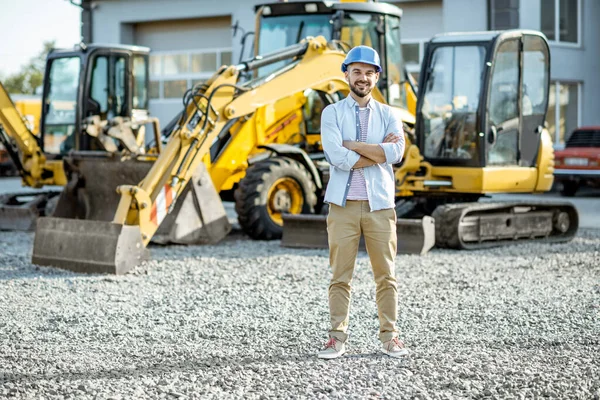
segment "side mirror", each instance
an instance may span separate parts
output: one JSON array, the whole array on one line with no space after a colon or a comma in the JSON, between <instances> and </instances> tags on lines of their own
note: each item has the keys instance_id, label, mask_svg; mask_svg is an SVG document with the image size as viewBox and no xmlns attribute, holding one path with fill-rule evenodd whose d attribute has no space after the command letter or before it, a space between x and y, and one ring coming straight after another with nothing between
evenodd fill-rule
<instances>
[{"instance_id":1,"label":"side mirror","mask_svg":"<svg viewBox=\"0 0 600 400\"><path fill-rule=\"evenodd\" d=\"M487 136L487 140L490 145L494 145L496 142L498 133L497 129L495 125L491 125L490 129Z\"/></svg>"}]
</instances>

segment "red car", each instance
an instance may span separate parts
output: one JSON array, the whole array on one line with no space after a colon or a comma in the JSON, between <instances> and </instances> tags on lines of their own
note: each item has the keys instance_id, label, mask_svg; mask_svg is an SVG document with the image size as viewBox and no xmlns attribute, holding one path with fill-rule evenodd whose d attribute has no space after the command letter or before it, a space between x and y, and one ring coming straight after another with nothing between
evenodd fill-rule
<instances>
[{"instance_id":1,"label":"red car","mask_svg":"<svg viewBox=\"0 0 600 400\"><path fill-rule=\"evenodd\" d=\"M578 189L584 185L594 187L600 187L600 127L580 127L573 132L567 141L564 150L555 150L555 165L554 176L556 181L562 184L561 194L564 196L574 196Z\"/></svg>"}]
</instances>

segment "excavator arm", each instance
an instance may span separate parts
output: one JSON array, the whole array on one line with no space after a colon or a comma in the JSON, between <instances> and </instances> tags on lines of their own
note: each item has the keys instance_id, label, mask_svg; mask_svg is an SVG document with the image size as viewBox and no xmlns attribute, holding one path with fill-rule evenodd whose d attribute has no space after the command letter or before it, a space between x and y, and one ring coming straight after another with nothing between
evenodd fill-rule
<instances>
[{"instance_id":1,"label":"excavator arm","mask_svg":"<svg viewBox=\"0 0 600 400\"><path fill-rule=\"evenodd\" d=\"M0 82L0 140L7 150L20 173L24 184L31 187L37 188L47 185L65 185L67 181L63 168L63 164L61 160L48 160L44 154L38 142L37 138L27 127L7 92Z\"/></svg>"},{"instance_id":2,"label":"excavator arm","mask_svg":"<svg viewBox=\"0 0 600 400\"><path fill-rule=\"evenodd\" d=\"M219 72L207 83L208 87L204 93L198 91L192 94L185 114L186 118L175 129L164 151L150 170L146 179L137 186L121 185L118 189L122 197L113 222L120 224L139 225L144 245L147 245L171 207L179 197L194 173L198 168L217 135L231 119L243 117L253 113L264 106L308 89L332 93L341 90L346 90L347 85L338 67L345 55L341 52L328 49L323 37L304 41L270 56L263 56L259 60L236 66L231 66ZM268 63L284 58L300 58L297 64L271 77L243 86L237 86L240 73L257 68Z\"/></svg>"}]
</instances>

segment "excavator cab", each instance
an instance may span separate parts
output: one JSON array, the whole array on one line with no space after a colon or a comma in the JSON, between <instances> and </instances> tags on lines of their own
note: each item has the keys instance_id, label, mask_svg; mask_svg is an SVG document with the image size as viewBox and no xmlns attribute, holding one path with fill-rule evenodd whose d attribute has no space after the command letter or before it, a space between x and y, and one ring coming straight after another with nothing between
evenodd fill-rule
<instances>
[{"instance_id":1,"label":"excavator cab","mask_svg":"<svg viewBox=\"0 0 600 400\"><path fill-rule=\"evenodd\" d=\"M148 119L148 65L149 49L144 47L117 45L106 46L81 44L72 49L62 49L50 51L46 63L43 93L43 106L41 120L41 144L43 151L50 156L61 157L72 151L118 151L124 147L117 137L107 137L101 132L107 121L132 121L136 135L139 127L134 123ZM144 143L140 134L137 147L143 147Z\"/></svg>"},{"instance_id":2,"label":"excavator cab","mask_svg":"<svg viewBox=\"0 0 600 400\"><path fill-rule=\"evenodd\" d=\"M553 153L552 142L544 124L549 95L550 55L547 39L540 32L525 30L506 31L454 33L436 35L427 44L420 76L416 124L416 144L407 149L403 165L395 171L400 208L406 214L434 216L436 225L436 244L441 247L476 248L494 246L519 239L542 239L548 241L565 241L573 238L578 226L578 214L571 203L521 202L476 202L490 193L537 193L549 191L553 180Z\"/></svg>"},{"instance_id":3,"label":"excavator cab","mask_svg":"<svg viewBox=\"0 0 600 400\"><path fill-rule=\"evenodd\" d=\"M383 68L378 84L378 88L388 105L395 106L403 121L413 126L415 113L416 91L406 72L402 55L400 31L401 9L391 4L369 1L318 2L288 2L268 3L256 6L255 54L265 54L295 43L308 36L322 36L346 51L357 45L367 45L377 50L380 56ZM276 68L280 68L286 61L281 62L258 70L258 74L265 75Z\"/></svg>"},{"instance_id":4,"label":"excavator cab","mask_svg":"<svg viewBox=\"0 0 600 400\"><path fill-rule=\"evenodd\" d=\"M442 34L436 36L427 43L420 77L415 132L417 149L407 154L408 165L396 175L403 184L398 188L399 196L423 197L432 200L431 193L435 192L439 200L450 202L467 198L474 200L487 193L500 192L539 192L548 190L552 183L552 172L549 168L551 144L547 143L543 125L548 104L549 72L550 64L548 42L541 33L527 30ZM419 157L418 163L410 157Z\"/></svg>"},{"instance_id":5,"label":"excavator cab","mask_svg":"<svg viewBox=\"0 0 600 400\"><path fill-rule=\"evenodd\" d=\"M491 167L516 167L533 168L528 172L534 175L548 101L549 73L550 64L548 42L538 31L514 31L441 35L434 37L427 45L423 62L425 67L419 85L422 89L419 99L416 129L419 147L425 160L436 166L456 166L482 168ZM538 179L533 179L523 190L535 191ZM509 184L507 180L497 185L495 190L502 191L501 184ZM482 185L475 189L487 192L484 180ZM515 189L508 185L506 189Z\"/></svg>"}]
</instances>

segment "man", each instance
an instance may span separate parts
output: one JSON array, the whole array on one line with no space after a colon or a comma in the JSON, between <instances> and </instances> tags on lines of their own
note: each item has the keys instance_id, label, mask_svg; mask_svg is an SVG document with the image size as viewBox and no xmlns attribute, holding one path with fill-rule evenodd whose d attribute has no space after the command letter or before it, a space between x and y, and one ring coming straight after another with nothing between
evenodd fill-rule
<instances>
[{"instance_id":1,"label":"man","mask_svg":"<svg viewBox=\"0 0 600 400\"><path fill-rule=\"evenodd\" d=\"M330 166L330 178L324 200L330 205L327 223L331 267L333 275L329 287L329 301L331 325L329 340L317 357L327 359L336 358L344 354L348 335L349 309L352 277L360 239L362 232L370 259L376 284L376 298L380 327L379 337L383 345L382 351L390 356L399 357L407 355L408 351L399 339L396 325L397 315L397 287L394 264L397 247L395 203L395 183L392 165L401 161L404 150L404 138L401 121L394 115L391 108L374 100L371 95L382 70L379 56L375 50L366 46L359 46L351 49L341 67L352 91L345 99L326 107L321 115L321 134L324 151Z\"/></svg>"}]
</instances>

